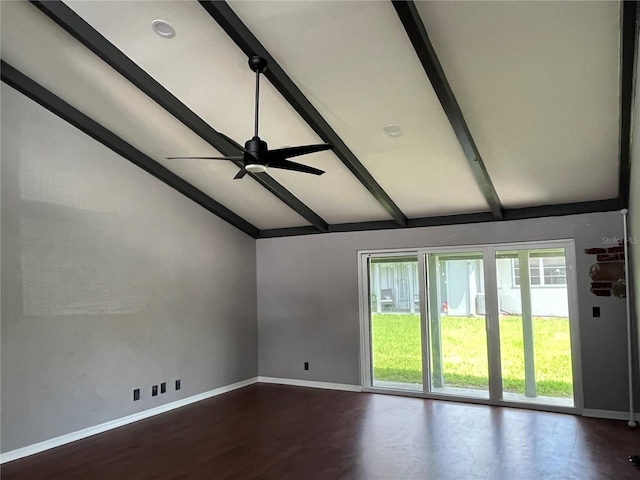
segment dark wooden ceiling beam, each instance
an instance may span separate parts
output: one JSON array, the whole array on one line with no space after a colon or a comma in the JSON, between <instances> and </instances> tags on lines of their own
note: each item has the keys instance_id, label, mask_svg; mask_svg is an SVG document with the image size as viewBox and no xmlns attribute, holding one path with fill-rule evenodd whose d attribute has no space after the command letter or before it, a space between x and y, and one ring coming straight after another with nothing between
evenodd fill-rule
<instances>
[{"instance_id":1,"label":"dark wooden ceiling beam","mask_svg":"<svg viewBox=\"0 0 640 480\"><path fill-rule=\"evenodd\" d=\"M493 184L468 127L443 70L424 25L413 1L392 0L395 9L419 58L422 65L447 116L468 161L469 165L479 187L487 201L494 218L499 219L503 217L503 208Z\"/></svg>"},{"instance_id":2,"label":"dark wooden ceiling beam","mask_svg":"<svg viewBox=\"0 0 640 480\"><path fill-rule=\"evenodd\" d=\"M31 3L137 87L160 105L200 137L224 155L241 155L240 145L216 131L105 38L71 9L61 1L41 1L31 0ZM304 218L319 231L328 232L328 223L284 187L266 173L250 174L253 178L293 210ZM240 169L244 164L240 161L234 161Z\"/></svg>"},{"instance_id":3,"label":"dark wooden ceiling beam","mask_svg":"<svg viewBox=\"0 0 640 480\"><path fill-rule=\"evenodd\" d=\"M622 204L619 198L603 200L550 205L512 209L505 209L501 221L520 220L553 217L599 212L610 212L620 210ZM461 225L494 222L498 221L491 212L476 213L418 218L410 219L407 227L412 228ZM364 222L337 224L330 225L330 233L339 232L353 232L395 229L400 227L394 221L372 221ZM318 234L309 227L294 227L292 228L266 229L260 231L259 238L272 238Z\"/></svg>"},{"instance_id":4,"label":"dark wooden ceiling beam","mask_svg":"<svg viewBox=\"0 0 640 480\"><path fill-rule=\"evenodd\" d=\"M208 196L110 131L67 103L63 100L2 60L0 67L0 77L2 81L33 100L45 108L118 154L144 170L232 225L254 238L259 238L259 229Z\"/></svg>"},{"instance_id":5,"label":"dark wooden ceiling beam","mask_svg":"<svg viewBox=\"0 0 640 480\"><path fill-rule=\"evenodd\" d=\"M638 1L622 1L621 6L621 15L620 60L621 64L620 87L620 120L619 143L619 194L625 209L628 205L630 188L630 157L632 136L631 132L634 97L634 83L636 66L637 44L637 27ZM636 117L640 112L635 112Z\"/></svg>"},{"instance_id":6,"label":"dark wooden ceiling beam","mask_svg":"<svg viewBox=\"0 0 640 480\"><path fill-rule=\"evenodd\" d=\"M352 173L365 187L400 226L407 226L406 216L367 170L337 134L325 120L259 41L249 30L225 1L210 1L200 0L200 4L218 23L247 56L259 55L267 60L268 68L265 75L274 86L319 136L323 141L332 145L337 156Z\"/></svg>"}]
</instances>

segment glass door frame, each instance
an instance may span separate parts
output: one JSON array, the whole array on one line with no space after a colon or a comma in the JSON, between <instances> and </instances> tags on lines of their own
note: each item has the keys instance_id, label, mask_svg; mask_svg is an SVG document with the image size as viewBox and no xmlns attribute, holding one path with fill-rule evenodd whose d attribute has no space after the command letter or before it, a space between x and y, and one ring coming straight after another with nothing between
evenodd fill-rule
<instances>
[{"instance_id":1,"label":"glass door frame","mask_svg":"<svg viewBox=\"0 0 640 480\"><path fill-rule=\"evenodd\" d=\"M491 384L491 378L495 375L492 371L491 356L491 344L488 333L487 334L488 369L487 373L489 381L489 398L480 398L473 396L467 396L438 393L431 391L431 367L430 363L431 355L431 345L430 330L428 326L430 321L430 310L431 306L428 301L429 295L428 255L449 255L469 253L479 254L482 256L485 291L487 287L486 256L482 245L468 245L464 246L430 247L418 249L418 256L423 274L421 278L421 286L424 286L424 303L421 295L421 323L426 333L426 340L423 344L423 373L426 369L428 383L424 384L428 387L422 391L431 398L459 399L463 401L473 401L478 400L482 403L490 402L493 398ZM485 316L485 332L487 332L488 320L489 316ZM439 305L434 305L434 308L439 308Z\"/></svg>"},{"instance_id":2,"label":"glass door frame","mask_svg":"<svg viewBox=\"0 0 640 480\"><path fill-rule=\"evenodd\" d=\"M560 239L539 241L506 243L486 245L486 250L491 260L489 267L484 273L489 273L490 287L486 289L485 294L487 313L491 312L491 328L495 333L491 347L494 353L493 368L500 374L493 386L492 397L496 405L508 406L571 413L583 413L583 391L578 306L575 243L573 239ZM542 405L535 403L507 401L503 399L502 388L499 324L499 305L497 285L497 252L505 250L528 250L557 249L564 249L566 270L566 280L571 353L573 390L573 407Z\"/></svg>"},{"instance_id":3,"label":"glass door frame","mask_svg":"<svg viewBox=\"0 0 640 480\"><path fill-rule=\"evenodd\" d=\"M478 403L571 413L581 413L583 408L583 397L578 308L575 242L571 239L554 240L415 248L366 250L358 250L358 274L360 325L360 365L362 391L376 393L392 393L400 395ZM499 306L497 284L496 252L503 250L533 250L545 248L563 248L565 253L573 381L573 391L574 407L567 407L503 400L502 387L499 323ZM431 392L430 341L428 323L428 297L427 254L448 254L466 253L482 253L485 288L485 298L488 363L489 399L441 394ZM400 390L373 386L373 364L371 326L371 302L369 296L369 259L377 257L395 257L417 256L419 281L418 286L419 292L422 358L423 391Z\"/></svg>"},{"instance_id":4,"label":"glass door frame","mask_svg":"<svg viewBox=\"0 0 640 480\"><path fill-rule=\"evenodd\" d=\"M415 396L424 396L426 379L431 378L427 375L425 380L425 364L424 360L425 350L425 325L423 320L425 313L424 297L425 293L424 282L424 262L420 260L418 249L395 249L387 250L358 251L359 264L358 275L360 326L360 357L361 385L363 391L380 392L398 392L404 395ZM378 386L373 386L373 361L371 317L370 282L370 258L404 258L416 256L418 264L418 273L419 311L421 331L422 365L422 392L416 391L390 389Z\"/></svg>"}]
</instances>

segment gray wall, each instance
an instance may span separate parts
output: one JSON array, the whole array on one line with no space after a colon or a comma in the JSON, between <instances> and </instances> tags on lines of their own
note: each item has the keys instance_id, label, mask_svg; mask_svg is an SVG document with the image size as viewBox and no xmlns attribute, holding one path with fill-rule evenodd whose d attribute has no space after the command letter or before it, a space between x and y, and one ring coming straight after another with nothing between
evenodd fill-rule
<instances>
[{"instance_id":1,"label":"gray wall","mask_svg":"<svg viewBox=\"0 0 640 480\"><path fill-rule=\"evenodd\" d=\"M632 124L632 142L630 156L631 167L630 172L630 192L628 217L630 262L631 283L632 291L631 296L633 308L632 316L634 320L633 325L635 331L631 334L637 341L636 345L640 345L640 299L640 263L640 92L636 92L634 100L633 112L634 118ZM640 371L640 348L635 349L634 367ZM636 80L640 74L640 62L637 62ZM635 402L638 406L636 411L640 411L640 398L636 398Z\"/></svg>"},{"instance_id":2,"label":"gray wall","mask_svg":"<svg viewBox=\"0 0 640 480\"><path fill-rule=\"evenodd\" d=\"M2 265L2 384L2 451L5 452L252 377L257 376L256 269L255 241L2 83L1 257ZM150 396L151 385L168 381L169 392L155 397ZM142 388L142 400L133 403L132 389ZM174 391L174 379L182 379L182 391Z\"/></svg>"},{"instance_id":3,"label":"gray wall","mask_svg":"<svg viewBox=\"0 0 640 480\"><path fill-rule=\"evenodd\" d=\"M585 408L623 411L627 409L627 381L625 304L621 299L597 297L590 293L589 267L595 260L583 253L585 248L602 246L606 237L622 237L621 214L614 212L531 220L385 231L344 233L257 240L259 355L260 375L359 385L359 324L357 270L357 249L404 248L559 239L575 239L578 275L579 313ZM591 318L591 306L601 306L601 318ZM303 361L310 361L310 371L303 371Z\"/></svg>"}]
</instances>

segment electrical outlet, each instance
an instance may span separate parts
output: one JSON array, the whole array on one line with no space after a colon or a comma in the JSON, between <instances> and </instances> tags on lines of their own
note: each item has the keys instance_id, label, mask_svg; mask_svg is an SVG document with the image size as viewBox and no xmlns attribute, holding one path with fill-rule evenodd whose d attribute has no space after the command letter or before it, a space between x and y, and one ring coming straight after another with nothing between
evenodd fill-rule
<instances>
[{"instance_id":1,"label":"electrical outlet","mask_svg":"<svg viewBox=\"0 0 640 480\"><path fill-rule=\"evenodd\" d=\"M152 388L152 396L157 396L158 394L158 387L157 385L153 385Z\"/></svg>"},{"instance_id":2,"label":"electrical outlet","mask_svg":"<svg viewBox=\"0 0 640 480\"><path fill-rule=\"evenodd\" d=\"M166 393L166 382L162 382L160 385L160 392L161 394Z\"/></svg>"},{"instance_id":3,"label":"electrical outlet","mask_svg":"<svg viewBox=\"0 0 640 480\"><path fill-rule=\"evenodd\" d=\"M140 389L134 389L133 394L133 399L134 401L138 401L140 398Z\"/></svg>"},{"instance_id":4,"label":"electrical outlet","mask_svg":"<svg viewBox=\"0 0 640 480\"><path fill-rule=\"evenodd\" d=\"M179 379L175 381L175 390L180 390L181 388L181 380Z\"/></svg>"},{"instance_id":5,"label":"electrical outlet","mask_svg":"<svg viewBox=\"0 0 640 480\"><path fill-rule=\"evenodd\" d=\"M309 370L309 362L304 362L304 370Z\"/></svg>"}]
</instances>

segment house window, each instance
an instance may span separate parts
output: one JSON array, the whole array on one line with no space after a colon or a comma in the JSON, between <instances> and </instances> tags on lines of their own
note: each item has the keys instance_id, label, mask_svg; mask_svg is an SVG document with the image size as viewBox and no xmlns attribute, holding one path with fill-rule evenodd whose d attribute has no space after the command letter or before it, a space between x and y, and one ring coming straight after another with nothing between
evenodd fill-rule
<instances>
[{"instance_id":1,"label":"house window","mask_svg":"<svg viewBox=\"0 0 640 480\"><path fill-rule=\"evenodd\" d=\"M530 257L529 261L530 275L530 282L531 286L543 286L566 285L566 266L564 257ZM520 274L519 261L517 258L512 260L513 281L515 286L520 286Z\"/></svg>"}]
</instances>

